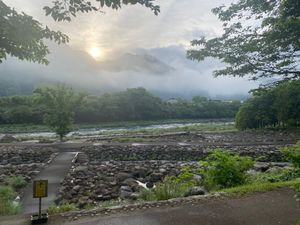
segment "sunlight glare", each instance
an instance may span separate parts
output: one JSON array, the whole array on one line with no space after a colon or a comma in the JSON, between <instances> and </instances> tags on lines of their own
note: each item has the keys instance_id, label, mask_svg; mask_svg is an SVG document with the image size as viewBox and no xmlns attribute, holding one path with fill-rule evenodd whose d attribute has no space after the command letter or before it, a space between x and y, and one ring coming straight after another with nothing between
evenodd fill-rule
<instances>
[{"instance_id":1,"label":"sunlight glare","mask_svg":"<svg viewBox=\"0 0 300 225\"><path fill-rule=\"evenodd\" d=\"M89 53L93 58L97 60L98 59L100 58L102 54L100 53L102 53L100 48L96 47L94 47L90 49Z\"/></svg>"}]
</instances>

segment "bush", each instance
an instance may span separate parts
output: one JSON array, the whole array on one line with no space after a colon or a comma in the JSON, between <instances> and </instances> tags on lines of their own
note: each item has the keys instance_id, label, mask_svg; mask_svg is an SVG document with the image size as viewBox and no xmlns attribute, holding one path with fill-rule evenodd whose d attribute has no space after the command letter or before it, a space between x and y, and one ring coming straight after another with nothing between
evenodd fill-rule
<instances>
[{"instance_id":1,"label":"bush","mask_svg":"<svg viewBox=\"0 0 300 225\"><path fill-rule=\"evenodd\" d=\"M298 141L296 145L282 148L281 151L286 159L287 160L292 163L293 163L294 167L299 168L300 168L300 141Z\"/></svg>"},{"instance_id":2,"label":"bush","mask_svg":"<svg viewBox=\"0 0 300 225\"><path fill-rule=\"evenodd\" d=\"M211 189L227 188L237 186L245 183L247 177L246 172L249 169L254 165L254 161L249 157L242 157L236 154L221 149L217 149L205 159L207 161L200 162L203 167L202 172L204 176L204 181L210 190Z\"/></svg>"},{"instance_id":3,"label":"bush","mask_svg":"<svg viewBox=\"0 0 300 225\"><path fill-rule=\"evenodd\" d=\"M184 167L181 173L177 176L170 176L166 177L162 183L158 184L156 188L151 190L142 190L141 193L141 197L142 199L147 201L160 200L167 200L172 198L183 197L184 197L188 190L192 187L196 185L197 183L193 178L195 174L192 172L195 172L192 168L188 167Z\"/></svg>"},{"instance_id":4,"label":"bush","mask_svg":"<svg viewBox=\"0 0 300 225\"><path fill-rule=\"evenodd\" d=\"M269 182L273 183L277 182L288 181L293 180L297 178L300 178L300 169L298 168L294 169L284 169L274 172L269 172L259 173L255 175L249 177L249 183L258 183Z\"/></svg>"},{"instance_id":5,"label":"bush","mask_svg":"<svg viewBox=\"0 0 300 225\"><path fill-rule=\"evenodd\" d=\"M16 190L18 190L24 187L25 187L26 183L27 184L23 177L21 176L14 176L9 178L8 178L6 182L8 185L12 187Z\"/></svg>"},{"instance_id":6,"label":"bush","mask_svg":"<svg viewBox=\"0 0 300 225\"><path fill-rule=\"evenodd\" d=\"M78 209L75 204L63 204L56 206L58 205L53 204L51 205L49 205L48 209L48 213L51 214L57 214L70 211L74 211L78 210Z\"/></svg>"},{"instance_id":7,"label":"bush","mask_svg":"<svg viewBox=\"0 0 300 225\"><path fill-rule=\"evenodd\" d=\"M20 207L18 204L14 203L14 200L16 196L16 194L12 188L8 186L0 186L0 215L13 215L18 213L20 208Z\"/></svg>"}]
</instances>

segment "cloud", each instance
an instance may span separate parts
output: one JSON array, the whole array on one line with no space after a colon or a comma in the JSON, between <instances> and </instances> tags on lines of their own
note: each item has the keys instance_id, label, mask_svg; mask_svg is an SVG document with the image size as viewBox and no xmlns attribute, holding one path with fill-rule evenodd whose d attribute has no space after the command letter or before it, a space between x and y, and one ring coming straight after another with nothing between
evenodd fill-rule
<instances>
[{"instance_id":1,"label":"cloud","mask_svg":"<svg viewBox=\"0 0 300 225\"><path fill-rule=\"evenodd\" d=\"M150 10L140 6L126 6L117 11L104 8L105 13L98 13L80 14L71 23L61 22L63 23L54 22L50 17L46 17L42 9L44 5L51 5L51 0L42 1L38 0L25 1L21 0L3 0L7 4L27 13L53 29L60 30L70 36L71 41L69 46L57 46L50 44L52 54L48 57L51 63L48 67L11 59L0 65L0 74L14 76L21 80L31 76L33 80L41 79L53 82L65 82L92 90L96 93L119 90L125 88L142 86L163 96L170 96L174 95L188 97L199 94L203 94L213 97L220 95L246 95L249 90L258 85L241 78L229 78L225 77L213 78L212 74L214 70L222 66L218 60L208 59L200 63L187 60L185 56L190 41L201 36L213 37L222 34L222 27L216 16L211 13L212 8L225 4L229 4L233 0L216 0L212 1L202 0L188 0L184 1L172 0L157 0L162 12L159 16L154 16ZM162 76L155 75L149 70L125 70L123 65L120 69L108 71L102 68L85 53L92 47L98 47L102 49L107 60L120 65L116 60L127 53L146 55L151 55L174 70ZM141 63L139 58L133 64Z\"/></svg>"},{"instance_id":2,"label":"cloud","mask_svg":"<svg viewBox=\"0 0 300 225\"><path fill-rule=\"evenodd\" d=\"M200 63L188 60L185 56L185 50L183 46L171 46L162 48L142 49L136 49L130 54L126 54L113 60L106 62L95 62L86 52L75 50L67 46L60 46L58 47L52 47L53 51L49 58L50 65L46 66L20 61L12 58L5 62L0 67L0 73L3 76L8 76L16 77L20 83L30 77L33 81L62 82L67 83L76 87L87 90L93 93L99 94L107 92L123 90L127 88L144 87L150 91L158 94L162 96L175 97L173 96L191 97L195 95L205 95L213 98L219 95L227 96L238 95L246 96L250 89L256 87L256 84L241 78L231 78L225 77L213 78L212 73L215 68L222 65L216 60L212 59L208 59Z\"/></svg>"}]
</instances>

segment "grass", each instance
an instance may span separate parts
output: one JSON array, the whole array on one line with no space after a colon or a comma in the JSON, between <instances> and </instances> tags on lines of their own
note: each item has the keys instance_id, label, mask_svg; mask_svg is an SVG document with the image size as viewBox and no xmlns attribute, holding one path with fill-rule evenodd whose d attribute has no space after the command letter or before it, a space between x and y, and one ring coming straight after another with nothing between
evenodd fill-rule
<instances>
[{"instance_id":1,"label":"grass","mask_svg":"<svg viewBox=\"0 0 300 225\"><path fill-rule=\"evenodd\" d=\"M120 205L120 201L118 200L106 200L108 201L104 201L100 202L99 206L103 208L109 208L111 207Z\"/></svg>"},{"instance_id":2,"label":"grass","mask_svg":"<svg viewBox=\"0 0 300 225\"><path fill-rule=\"evenodd\" d=\"M243 185L231 188L223 189L217 191L219 192L223 192L233 194L244 194L258 192L264 192L274 190L280 188L293 186L298 185L300 184L300 180L299 179L295 179L297 180L284 181L272 183L271 182L259 183L255 183Z\"/></svg>"},{"instance_id":3,"label":"grass","mask_svg":"<svg viewBox=\"0 0 300 225\"><path fill-rule=\"evenodd\" d=\"M63 204L56 206L58 205L53 204L48 206L48 212L50 215L62 213L66 212L79 210L76 206L75 204Z\"/></svg>"},{"instance_id":4,"label":"grass","mask_svg":"<svg viewBox=\"0 0 300 225\"><path fill-rule=\"evenodd\" d=\"M20 209L20 205L14 202L14 200L17 194L13 189L12 187L8 186L0 186L0 216L9 215L14 215L19 213Z\"/></svg>"}]
</instances>

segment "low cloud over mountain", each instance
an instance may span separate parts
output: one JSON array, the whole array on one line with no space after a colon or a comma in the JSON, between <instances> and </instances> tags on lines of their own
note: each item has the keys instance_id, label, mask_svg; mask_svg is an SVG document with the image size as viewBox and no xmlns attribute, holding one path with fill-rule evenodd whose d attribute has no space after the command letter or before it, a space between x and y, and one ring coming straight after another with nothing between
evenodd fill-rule
<instances>
[{"instance_id":1,"label":"low cloud over mountain","mask_svg":"<svg viewBox=\"0 0 300 225\"><path fill-rule=\"evenodd\" d=\"M161 48L147 49L136 49L130 53L120 54L101 61L96 61L85 52L81 51L77 51L67 46L51 47L52 52L49 56L50 64L47 66L30 63L11 58L0 64L0 77L2 85L1 90L1 94L29 94L30 91L41 84L57 83L58 82L66 83L80 89L89 91L94 94L100 94L107 92L116 91L134 87L144 87L150 91L166 98L175 96L188 97L199 95L203 95L214 98L218 96L240 98L241 96L245 97L250 89L256 87L256 84L245 79L221 77L222 78L213 78L212 71L223 65L216 60L210 59L200 63L188 60L185 56L185 50L180 46L173 46ZM2 82L10 83L14 87L7 91L8 86Z\"/></svg>"}]
</instances>

